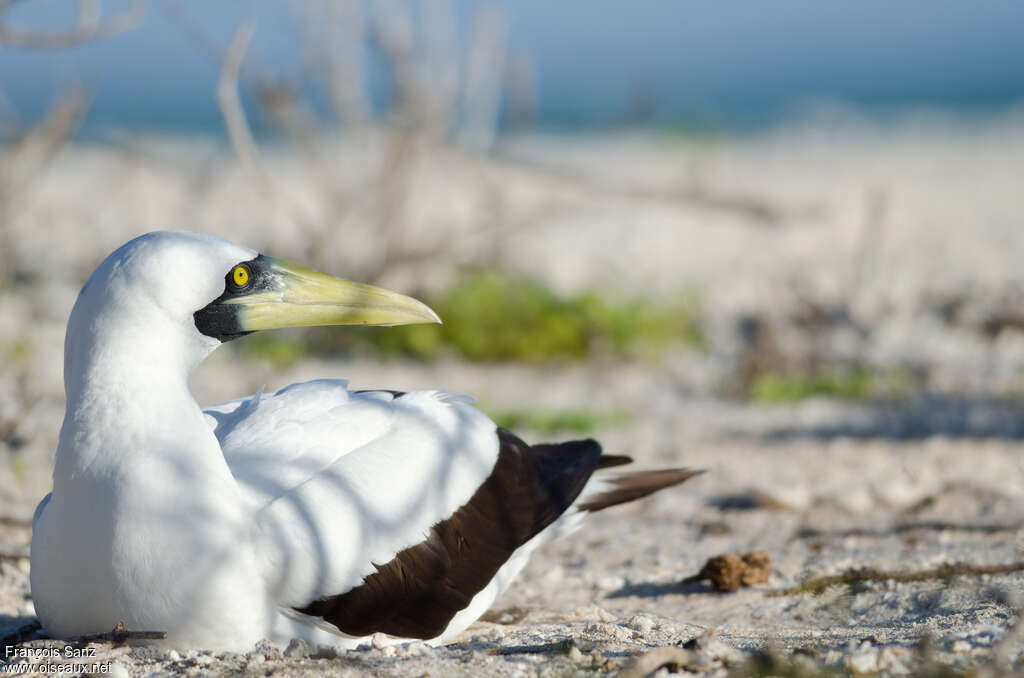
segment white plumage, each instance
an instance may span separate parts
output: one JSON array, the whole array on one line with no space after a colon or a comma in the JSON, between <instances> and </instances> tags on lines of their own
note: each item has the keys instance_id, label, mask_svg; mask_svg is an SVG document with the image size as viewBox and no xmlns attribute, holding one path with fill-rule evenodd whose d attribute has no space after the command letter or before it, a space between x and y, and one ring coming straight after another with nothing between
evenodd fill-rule
<instances>
[{"instance_id":1,"label":"white plumage","mask_svg":"<svg viewBox=\"0 0 1024 678\"><path fill-rule=\"evenodd\" d=\"M170 645L247 649L264 637L283 645L296 636L315 643L355 646L366 632L389 631L400 641L404 629L439 642L461 631L493 602L540 542L577 524L583 502L614 489L614 481L582 488L599 462L599 447L573 443L571 455L555 445L537 453L503 433L464 396L438 390L397 395L387 391L353 392L340 380L312 381L201 410L187 389L188 374L220 343L251 330L303 324L392 324L437 320L428 308L407 297L334 279L207 235L165 231L136 238L115 252L90 276L69 319L65 355L66 414L55 459L54 486L35 513L30 576L36 609L46 631L57 638L102 632L123 621L129 629L167 631ZM688 478L682 470L631 495L591 504L592 511ZM556 490L549 507L533 506L526 500L549 501L540 490L516 484L534 482ZM493 509L506 499L516 518L506 523ZM512 461L515 478L496 477Z\"/></svg>"}]
</instances>

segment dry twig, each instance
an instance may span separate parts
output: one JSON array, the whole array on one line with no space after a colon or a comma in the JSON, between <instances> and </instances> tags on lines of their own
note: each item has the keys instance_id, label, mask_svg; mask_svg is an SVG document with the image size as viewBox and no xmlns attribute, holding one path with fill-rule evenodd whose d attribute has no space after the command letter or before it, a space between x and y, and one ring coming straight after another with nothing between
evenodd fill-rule
<instances>
[{"instance_id":1,"label":"dry twig","mask_svg":"<svg viewBox=\"0 0 1024 678\"><path fill-rule=\"evenodd\" d=\"M8 2L0 6L0 46L14 47L26 49L55 50L73 47L88 42L112 37L135 28L143 21L148 8L149 0L135 0L124 10L108 17L103 18L100 0L78 0L77 23L70 29L47 32L36 31L7 25L4 14L13 3Z\"/></svg>"},{"instance_id":2,"label":"dry twig","mask_svg":"<svg viewBox=\"0 0 1024 678\"><path fill-rule=\"evenodd\" d=\"M869 581L885 581L910 582L966 576L995 575L1024 571L1024 562L997 565L977 565L961 563L941 566L933 569L910 571L890 571L867 568L857 569L834 575L812 578L796 586L769 592L769 596L785 596L805 593L820 594L830 587L836 585L854 584Z\"/></svg>"},{"instance_id":3,"label":"dry twig","mask_svg":"<svg viewBox=\"0 0 1024 678\"><path fill-rule=\"evenodd\" d=\"M695 651L672 647L659 647L633 658L616 674L616 678L644 678L653 674L663 667L668 667L671 673L677 673L682 669L694 669L703 667L706 663L702 655Z\"/></svg>"},{"instance_id":4,"label":"dry twig","mask_svg":"<svg viewBox=\"0 0 1024 678\"><path fill-rule=\"evenodd\" d=\"M69 642L77 643L110 642L116 645L123 644L129 641L138 640L157 640L166 639L168 633L155 631L129 631L123 621L120 621L111 631L97 634L90 634L76 637L69 639Z\"/></svg>"}]
</instances>

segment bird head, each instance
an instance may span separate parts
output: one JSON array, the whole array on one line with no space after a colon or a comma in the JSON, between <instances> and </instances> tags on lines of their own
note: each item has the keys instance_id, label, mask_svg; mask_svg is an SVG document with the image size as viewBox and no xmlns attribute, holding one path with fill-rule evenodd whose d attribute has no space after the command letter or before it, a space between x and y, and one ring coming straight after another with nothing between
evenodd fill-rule
<instances>
[{"instance_id":1,"label":"bird head","mask_svg":"<svg viewBox=\"0 0 1024 678\"><path fill-rule=\"evenodd\" d=\"M151 358L164 350L172 360L174 346L186 346L183 356L191 368L219 344L255 331L289 327L333 325L394 325L441 322L427 305L398 293L337 278L291 262L267 256L208 234L164 230L140 236L120 247L99 266L82 289L68 325L67 358L78 344L93 352L115 345L123 352L132 346L140 356L148 346Z\"/></svg>"}]
</instances>

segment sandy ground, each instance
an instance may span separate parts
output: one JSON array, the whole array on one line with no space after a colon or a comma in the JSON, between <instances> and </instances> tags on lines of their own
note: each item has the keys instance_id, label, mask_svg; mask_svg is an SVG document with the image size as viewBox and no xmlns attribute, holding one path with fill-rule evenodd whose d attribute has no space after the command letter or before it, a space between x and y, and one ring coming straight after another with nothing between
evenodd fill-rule
<instances>
[{"instance_id":1,"label":"sandy ground","mask_svg":"<svg viewBox=\"0 0 1024 678\"><path fill-rule=\"evenodd\" d=\"M405 187L420 219L397 221L415 243L428 243L444 222L451 251L377 270L366 265L371 209L346 214L344 243L316 264L404 287L413 279L439 286L462 263L501 264L540 276L563 291L595 286L623 296L700 289L709 339L707 351L675 350L662 361L530 367L378 362L363 358L273 368L223 349L191 381L199 402L209 403L315 376L345 377L359 388L443 387L476 395L486 410L530 406L629 412L628 420L595 431L608 452L630 454L643 466L686 465L707 473L645 501L593 515L576 535L543 548L495 607L452 646L371 647L340 654L328 649L259 647L242 656L99 644L95 661L121 675L304 674L415 676L645 675L629 663L655 648L686 649L670 657L687 672L722 674L758 657L861 674L908 674L932 664L1024 671L1021 633L1015 629L1024 599L1024 527L1024 425L1019 401L1024 367L1024 333L1016 323L1024 278L1019 169L1024 158L1024 123L1010 119L976 127L908 126L882 130L853 126L838 134L810 125L750 139L695 143L646 138L513 140L495 163L444 153L412 164ZM307 260L316 239L279 204L260 203L244 177L209 147L148 140L135 155L105 148L69 148L39 175L30 192L9 204L4 265L12 282L0 291L0 432L8 462L0 467L0 634L33 621L27 558L31 510L45 492L63 405L60 361L63 326L78 286L100 257L136 232L171 226L213 231L291 258ZM741 329L752 316L771 326L781 360L799 365L808 355L857 359L876 368L913 369L923 387L917 396L882 402L809 401L768 407L728 398L725 386L751 352ZM771 558L769 582L721 594L705 582L684 582L713 555L765 550ZM298 162L279 150L267 159L279 191L308 211L324 210ZM802 308L841 310L841 320L809 329ZM787 591L811 579L857 571L861 574L808 591ZM489 215L513 226L473 238L472 227ZM62 648L66 645L27 634L20 648ZM334 170L341 179L354 160L346 156Z\"/></svg>"}]
</instances>

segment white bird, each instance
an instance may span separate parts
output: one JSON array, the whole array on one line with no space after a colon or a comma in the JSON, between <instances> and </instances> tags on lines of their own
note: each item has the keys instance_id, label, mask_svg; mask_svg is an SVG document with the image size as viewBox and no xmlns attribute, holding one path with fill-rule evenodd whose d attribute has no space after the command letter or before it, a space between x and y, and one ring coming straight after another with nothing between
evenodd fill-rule
<instances>
[{"instance_id":1,"label":"white bird","mask_svg":"<svg viewBox=\"0 0 1024 678\"><path fill-rule=\"evenodd\" d=\"M293 638L351 648L378 632L395 641L414 639L443 642L466 628L493 603L540 543L574 528L586 513L643 496L694 475L685 469L592 475L596 469L628 463L629 458L604 455L594 440L528 446L469 405L472 399L444 391L350 391L341 380L314 380L202 410L188 390L188 374L221 343L256 330L293 326L440 322L425 304L393 292L345 281L201 233L155 232L133 239L110 255L90 277L77 298L67 328L64 371L67 405L55 460L52 490L34 512L30 582L37 616L52 638L106 632L121 621L131 630L166 631L168 646L247 650L264 637L283 646Z\"/></svg>"}]
</instances>

